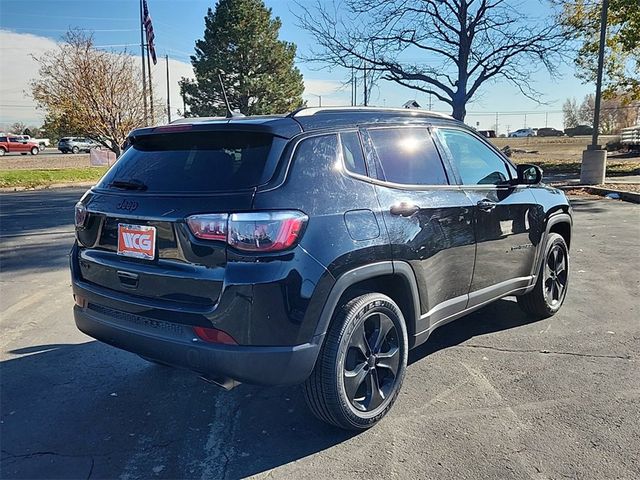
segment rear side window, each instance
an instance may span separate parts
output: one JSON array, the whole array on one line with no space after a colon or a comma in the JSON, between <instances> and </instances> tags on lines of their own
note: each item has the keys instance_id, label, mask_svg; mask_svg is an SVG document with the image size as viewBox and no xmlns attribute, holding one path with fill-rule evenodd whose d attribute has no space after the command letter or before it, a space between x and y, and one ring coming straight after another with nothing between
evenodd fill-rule
<instances>
[{"instance_id":1,"label":"rear side window","mask_svg":"<svg viewBox=\"0 0 640 480\"><path fill-rule=\"evenodd\" d=\"M7 137L0 137L0 142L7 142Z\"/></svg>"},{"instance_id":2,"label":"rear side window","mask_svg":"<svg viewBox=\"0 0 640 480\"><path fill-rule=\"evenodd\" d=\"M372 129L368 132L377 154L379 161L381 179L394 183L412 185L437 185L449 183L441 160L427 128L404 128L394 128Z\"/></svg>"},{"instance_id":3,"label":"rear side window","mask_svg":"<svg viewBox=\"0 0 640 480\"><path fill-rule=\"evenodd\" d=\"M350 172L362 175L366 175L366 170L364 158L358 133L354 131L355 132L344 132L340 134L342 153L345 166Z\"/></svg>"},{"instance_id":4,"label":"rear side window","mask_svg":"<svg viewBox=\"0 0 640 480\"><path fill-rule=\"evenodd\" d=\"M505 163L492 149L470 134L461 130L455 129L438 128L437 132L450 153L452 162L458 171L464 185L470 185L498 185L503 184L509 180L509 172Z\"/></svg>"},{"instance_id":5,"label":"rear side window","mask_svg":"<svg viewBox=\"0 0 640 480\"><path fill-rule=\"evenodd\" d=\"M104 188L117 188L114 184L139 184L146 192L173 192L198 193L250 189L265 182L265 167L273 141L273 136L269 134L237 131L213 132L209 131L151 135L134 139L132 145L125 152L102 180L99 187Z\"/></svg>"}]
</instances>

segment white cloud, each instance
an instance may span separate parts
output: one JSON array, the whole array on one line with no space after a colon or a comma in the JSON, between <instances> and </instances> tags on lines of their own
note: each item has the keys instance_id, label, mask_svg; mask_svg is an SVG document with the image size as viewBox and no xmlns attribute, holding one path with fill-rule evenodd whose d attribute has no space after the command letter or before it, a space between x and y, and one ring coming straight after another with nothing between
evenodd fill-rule
<instances>
[{"instance_id":1,"label":"white cloud","mask_svg":"<svg viewBox=\"0 0 640 480\"><path fill-rule=\"evenodd\" d=\"M21 34L5 30L0 30L0 61L2 65L0 69L0 126L18 121L30 124L40 124L44 116L43 112L36 110L33 100L28 93L30 81L38 75L38 66L31 55L40 55L56 46L55 42L47 38L28 34Z\"/></svg>"},{"instance_id":2,"label":"white cloud","mask_svg":"<svg viewBox=\"0 0 640 480\"><path fill-rule=\"evenodd\" d=\"M304 78L305 90L303 96L309 106L317 106L319 100L318 96L322 96L322 104L326 106L330 105L335 106L342 106L350 104L350 93L348 84L345 88L341 81L321 79Z\"/></svg>"},{"instance_id":3,"label":"white cloud","mask_svg":"<svg viewBox=\"0 0 640 480\"><path fill-rule=\"evenodd\" d=\"M180 93L178 83L182 77L190 78L194 78L193 68L190 63L180 61L169 58L170 97L172 120L179 117L177 111L183 112L183 102ZM154 92L154 96L162 100L163 111L166 111L167 85L166 63L164 57L159 57L157 65L152 64L151 69ZM138 63L141 63L140 58L138 58Z\"/></svg>"},{"instance_id":4,"label":"white cloud","mask_svg":"<svg viewBox=\"0 0 640 480\"><path fill-rule=\"evenodd\" d=\"M44 112L37 109L34 101L29 94L29 82L38 76L38 65L32 56L37 56L56 48L56 42L48 38L30 34L18 33L0 28L0 61L3 66L0 70L0 131L5 129L14 122L20 121L30 125L40 125L44 118ZM311 107L318 104L318 95L322 96L322 105L348 105L350 101L349 85L344 86L341 81L329 79L304 78L305 89L303 97ZM169 58L170 76L170 93L172 118L178 118L177 111L183 111L183 103L180 95L178 82L183 77L194 78L192 64ZM158 57L158 64L152 67L154 94L162 102L162 109L166 108L166 66L164 57Z\"/></svg>"},{"instance_id":5,"label":"white cloud","mask_svg":"<svg viewBox=\"0 0 640 480\"><path fill-rule=\"evenodd\" d=\"M13 122L19 121L37 126L41 124L44 118L44 112L37 109L34 101L29 94L29 82L38 76L38 66L32 55L37 56L56 48L56 42L48 38L29 34L24 34L0 29L0 61L3 66L0 70L0 130L4 129ZM172 117L176 118L178 109L182 111L182 101L179 91L178 81L183 77L193 77L193 67L188 63L169 59L171 85L170 86ZM158 58L158 64L152 67L152 77L155 96L160 99L164 109L166 105L166 66L164 58Z\"/></svg>"}]
</instances>

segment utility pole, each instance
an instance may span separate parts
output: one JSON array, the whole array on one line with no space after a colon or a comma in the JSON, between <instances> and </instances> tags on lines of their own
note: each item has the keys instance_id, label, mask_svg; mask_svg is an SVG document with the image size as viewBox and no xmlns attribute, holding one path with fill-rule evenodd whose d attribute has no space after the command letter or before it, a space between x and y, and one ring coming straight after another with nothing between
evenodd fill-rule
<instances>
[{"instance_id":1,"label":"utility pole","mask_svg":"<svg viewBox=\"0 0 640 480\"><path fill-rule=\"evenodd\" d=\"M166 66L166 70L167 92L167 111L168 123L171 123L171 116L170 95L170 84L169 63L168 54L165 54Z\"/></svg>"},{"instance_id":2,"label":"utility pole","mask_svg":"<svg viewBox=\"0 0 640 480\"><path fill-rule=\"evenodd\" d=\"M499 113L497 112L496 112L495 117L495 131L497 137L498 135L499 117Z\"/></svg>"},{"instance_id":3,"label":"utility pole","mask_svg":"<svg viewBox=\"0 0 640 480\"><path fill-rule=\"evenodd\" d=\"M606 38L607 17L609 0L603 0L602 3L600 37L597 78L596 84L595 105L594 112L593 131L591 149L594 150L600 150L598 143L600 110L601 104L601 94L602 86L603 68L604 54Z\"/></svg>"},{"instance_id":4,"label":"utility pole","mask_svg":"<svg viewBox=\"0 0 640 480\"><path fill-rule=\"evenodd\" d=\"M322 96L314 93L309 92L309 95L314 95L312 96L318 97L318 107L322 107Z\"/></svg>"},{"instance_id":5,"label":"utility pole","mask_svg":"<svg viewBox=\"0 0 640 480\"><path fill-rule=\"evenodd\" d=\"M353 105L356 106L357 106L357 70L355 70L354 73L353 92Z\"/></svg>"},{"instance_id":6,"label":"utility pole","mask_svg":"<svg viewBox=\"0 0 640 480\"><path fill-rule=\"evenodd\" d=\"M149 99L150 109L150 117L151 123L155 123L154 106L153 97L152 80L150 54L148 43L147 46L147 56L148 78Z\"/></svg>"},{"instance_id":7,"label":"utility pole","mask_svg":"<svg viewBox=\"0 0 640 480\"><path fill-rule=\"evenodd\" d=\"M548 127L548 112L545 112L545 128Z\"/></svg>"},{"instance_id":8,"label":"utility pole","mask_svg":"<svg viewBox=\"0 0 640 480\"><path fill-rule=\"evenodd\" d=\"M351 106L355 106L354 89L355 78L354 75L354 69L352 64L351 69Z\"/></svg>"},{"instance_id":9,"label":"utility pole","mask_svg":"<svg viewBox=\"0 0 640 480\"><path fill-rule=\"evenodd\" d=\"M429 92L428 100L429 106L428 110L431 111L432 109L432 94L433 93Z\"/></svg>"},{"instance_id":10,"label":"utility pole","mask_svg":"<svg viewBox=\"0 0 640 480\"><path fill-rule=\"evenodd\" d=\"M602 0L598 63L595 100L592 142L583 153L581 168L580 182L583 184L600 184L604 183L606 174L606 165L607 153L598 143L602 82L603 72L604 54L606 38L607 19L609 0Z\"/></svg>"},{"instance_id":11,"label":"utility pole","mask_svg":"<svg viewBox=\"0 0 640 480\"><path fill-rule=\"evenodd\" d=\"M527 128L527 115L525 112L524 117L524 127L522 128Z\"/></svg>"},{"instance_id":12,"label":"utility pole","mask_svg":"<svg viewBox=\"0 0 640 480\"><path fill-rule=\"evenodd\" d=\"M368 104L368 100L367 95L368 97L367 84L367 74L366 63L365 63L363 72L364 78L363 82L364 84L364 106L367 106Z\"/></svg>"},{"instance_id":13,"label":"utility pole","mask_svg":"<svg viewBox=\"0 0 640 480\"><path fill-rule=\"evenodd\" d=\"M143 98L145 123L148 124L149 123L148 116L147 102L146 83L145 51L144 36L143 10L142 0L140 0L140 32L141 44L142 74Z\"/></svg>"}]
</instances>

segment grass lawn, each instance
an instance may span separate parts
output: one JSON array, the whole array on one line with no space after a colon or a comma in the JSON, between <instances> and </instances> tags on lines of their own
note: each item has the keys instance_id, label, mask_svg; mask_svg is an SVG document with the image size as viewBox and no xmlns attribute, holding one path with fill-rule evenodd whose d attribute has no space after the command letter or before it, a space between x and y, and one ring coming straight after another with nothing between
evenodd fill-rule
<instances>
[{"instance_id":1,"label":"grass lawn","mask_svg":"<svg viewBox=\"0 0 640 480\"><path fill-rule=\"evenodd\" d=\"M108 168L104 167L87 167L85 168L40 169L10 170L0 170L0 187L29 187L44 186L59 183L70 183L96 181L102 177Z\"/></svg>"}]
</instances>

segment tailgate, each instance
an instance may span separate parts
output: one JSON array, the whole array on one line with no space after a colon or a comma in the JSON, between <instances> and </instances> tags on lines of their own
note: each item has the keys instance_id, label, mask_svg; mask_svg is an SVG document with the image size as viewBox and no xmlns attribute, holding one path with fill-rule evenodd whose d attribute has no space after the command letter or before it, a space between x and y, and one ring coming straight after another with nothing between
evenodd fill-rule
<instances>
[{"instance_id":1,"label":"tailgate","mask_svg":"<svg viewBox=\"0 0 640 480\"><path fill-rule=\"evenodd\" d=\"M166 196L150 196L142 194L106 194L91 192L83 200L88 212L83 229L77 230L78 246L78 274L82 281L111 290L156 301L158 308L172 309L177 304L200 310L213 308L217 302L223 285L226 262L226 244L222 242L200 241L191 234L184 219L193 214L222 212L251 209L253 192L188 197ZM119 226L135 231L137 226L141 232L153 230L155 234L152 258L138 258L118 253Z\"/></svg>"}]
</instances>

